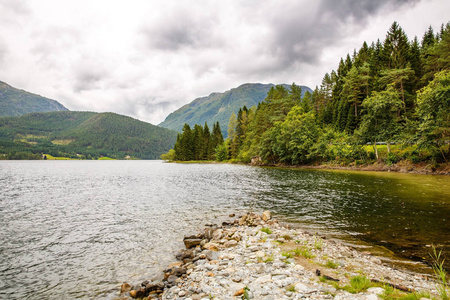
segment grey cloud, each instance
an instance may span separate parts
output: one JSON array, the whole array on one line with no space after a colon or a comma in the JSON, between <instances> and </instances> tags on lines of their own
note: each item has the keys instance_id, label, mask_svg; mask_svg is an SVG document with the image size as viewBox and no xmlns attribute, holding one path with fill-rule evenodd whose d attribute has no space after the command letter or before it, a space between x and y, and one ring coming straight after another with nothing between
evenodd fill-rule
<instances>
[{"instance_id":1,"label":"grey cloud","mask_svg":"<svg viewBox=\"0 0 450 300\"><path fill-rule=\"evenodd\" d=\"M8 52L8 48L6 43L0 36L0 66L2 66L4 62Z\"/></svg>"},{"instance_id":2,"label":"grey cloud","mask_svg":"<svg viewBox=\"0 0 450 300\"><path fill-rule=\"evenodd\" d=\"M411 1L404 0L394 1L350 0L344 1L322 0L317 8L313 13L305 11L304 3L292 8L292 14L280 13L272 17L271 21L274 31L274 38L271 48L274 54L281 57L282 62L279 67L284 68L295 63L299 63L312 64L317 63L321 55L321 50L338 43L347 34L345 29L352 25L364 28L369 17L380 13L389 7L396 8L402 5L418 3L415 0ZM298 14L303 11L302 17Z\"/></svg>"},{"instance_id":3,"label":"grey cloud","mask_svg":"<svg viewBox=\"0 0 450 300\"><path fill-rule=\"evenodd\" d=\"M91 90L100 88L101 82L108 77L108 71L99 66L90 64L85 65L81 66L75 71L75 81L73 87L74 92L79 92Z\"/></svg>"},{"instance_id":4,"label":"grey cloud","mask_svg":"<svg viewBox=\"0 0 450 300\"><path fill-rule=\"evenodd\" d=\"M213 18L201 14L193 15L187 13L181 9L178 9L156 19L151 21L140 28L140 35L144 38L146 46L154 49L175 51L185 47L191 47L195 48L202 47L207 47L219 42L213 35L212 29L214 26Z\"/></svg>"}]
</instances>

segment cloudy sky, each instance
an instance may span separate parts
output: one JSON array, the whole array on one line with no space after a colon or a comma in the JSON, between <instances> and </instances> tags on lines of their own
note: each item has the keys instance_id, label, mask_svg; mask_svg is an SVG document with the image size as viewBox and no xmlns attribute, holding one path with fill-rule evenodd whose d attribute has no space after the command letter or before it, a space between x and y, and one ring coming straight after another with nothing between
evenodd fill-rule
<instances>
[{"instance_id":1,"label":"cloudy sky","mask_svg":"<svg viewBox=\"0 0 450 300\"><path fill-rule=\"evenodd\" d=\"M190 0L177 1L137 0L122 1L100 0L0 0L0 80L13 86L57 100L71 110L95 111L99 112L110 111L130 116L155 124L162 122L168 114L197 97L208 95L213 92L222 92L248 82L275 83L295 83L313 88L320 83L325 73L337 68L339 59L362 45L363 41L383 40L390 25L396 20L412 40L416 34L420 39L430 25L437 29L449 20L450 0L397 1L371 0L324 0L320 1L302 0L273 1L249 0L236 1Z\"/></svg>"}]
</instances>

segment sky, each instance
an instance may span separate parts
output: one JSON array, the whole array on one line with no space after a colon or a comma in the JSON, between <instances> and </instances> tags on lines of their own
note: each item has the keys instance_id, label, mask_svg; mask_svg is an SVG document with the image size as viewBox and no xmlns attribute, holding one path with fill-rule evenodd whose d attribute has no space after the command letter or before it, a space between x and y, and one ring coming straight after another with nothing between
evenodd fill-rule
<instances>
[{"instance_id":1,"label":"sky","mask_svg":"<svg viewBox=\"0 0 450 300\"><path fill-rule=\"evenodd\" d=\"M446 0L323 0L317 1L305 0L241 0L216 1L212 0L151 0L112 1L108 0L0 0L0 80L18 88L56 100L71 110L81 111L112 112L130 116L154 124L162 122L168 114L197 98L216 92L223 92L245 83L294 83L312 88L320 84L325 73L337 68L340 58L359 49L364 41L383 40L392 22L397 21L411 40L417 35L420 40L430 24L437 32L442 24L450 21L450 1Z\"/></svg>"}]
</instances>

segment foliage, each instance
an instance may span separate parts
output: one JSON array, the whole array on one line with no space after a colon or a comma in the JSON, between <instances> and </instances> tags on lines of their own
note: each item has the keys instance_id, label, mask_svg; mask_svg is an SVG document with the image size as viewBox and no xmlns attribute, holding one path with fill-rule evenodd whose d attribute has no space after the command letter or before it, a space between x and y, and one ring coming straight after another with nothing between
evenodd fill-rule
<instances>
[{"instance_id":1,"label":"foliage","mask_svg":"<svg viewBox=\"0 0 450 300\"><path fill-rule=\"evenodd\" d=\"M410 41L398 23L394 22L388 31L384 42L378 41L369 45L365 41L360 50L340 61L338 69L325 74L321 85L312 92L302 93L294 83L289 87L278 85L271 88L264 101L251 109L241 108L238 113L230 118L228 144L229 159L235 159L247 163L256 158L266 164L309 164L331 161L344 164L374 163L377 159L391 165L407 158L413 162L429 161L435 164L450 159L450 64L448 50L450 43L450 23L443 27L440 34L435 36L429 31L424 35L421 46L417 38ZM410 151L403 151L399 147L414 149ZM367 148L366 144L371 144L373 148Z\"/></svg>"},{"instance_id":2,"label":"foliage","mask_svg":"<svg viewBox=\"0 0 450 300\"><path fill-rule=\"evenodd\" d=\"M207 123L203 126L196 124L193 131L188 124L185 124L183 128L183 132L177 136L177 140L174 146L174 160L186 161L197 160L215 160L222 161L226 159L226 149L224 149L224 142L219 123L216 122L213 127L212 134L209 130Z\"/></svg>"},{"instance_id":3,"label":"foliage","mask_svg":"<svg viewBox=\"0 0 450 300\"><path fill-rule=\"evenodd\" d=\"M430 255L433 261L433 270L438 280L439 285L437 289L440 295L443 300L448 300L450 297L449 285L446 272L444 268L443 267L445 260L446 259L442 257L442 250L438 251L435 249L434 245L432 249L433 251Z\"/></svg>"},{"instance_id":4,"label":"foliage","mask_svg":"<svg viewBox=\"0 0 450 300\"><path fill-rule=\"evenodd\" d=\"M212 124L219 122L223 136L227 136L228 121L232 113L238 114L239 109L245 106L250 108L257 105L264 100L268 92L275 85L271 84L255 84L247 83L223 93L213 93L206 97L197 98L190 103L182 107L169 115L159 126L181 132L184 125L186 122L192 129L195 124L201 124L205 122ZM308 87L302 86L303 93L308 90L312 92Z\"/></svg>"},{"instance_id":5,"label":"foliage","mask_svg":"<svg viewBox=\"0 0 450 300\"><path fill-rule=\"evenodd\" d=\"M98 158L104 156L121 159L127 156L144 159L157 159L163 153L169 150L175 141L176 133L129 117L111 113L71 112L66 111L62 112L34 113L23 116L0 118L0 153L7 154L8 157L23 152L40 155L46 153L56 157L84 158L89 159ZM67 141L61 144L62 140Z\"/></svg>"}]
</instances>

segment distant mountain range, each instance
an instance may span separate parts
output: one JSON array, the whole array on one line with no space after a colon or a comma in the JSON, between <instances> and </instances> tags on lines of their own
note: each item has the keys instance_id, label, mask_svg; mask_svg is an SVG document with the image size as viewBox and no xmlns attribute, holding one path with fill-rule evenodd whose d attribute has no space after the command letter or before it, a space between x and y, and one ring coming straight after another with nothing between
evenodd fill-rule
<instances>
[{"instance_id":1,"label":"distant mountain range","mask_svg":"<svg viewBox=\"0 0 450 300\"><path fill-rule=\"evenodd\" d=\"M76 157L82 155L87 158L105 156L116 158L124 158L128 156L144 159L158 159L160 155L172 148L176 140L177 132L163 128L125 116L111 113L77 112L65 111L62 112L33 113L17 117L6 117L0 118L0 153L26 152L37 153L46 153L56 156Z\"/></svg>"},{"instance_id":2,"label":"distant mountain range","mask_svg":"<svg viewBox=\"0 0 450 300\"><path fill-rule=\"evenodd\" d=\"M20 116L28 113L35 112L63 111L67 111L69 110L57 101L50 99L22 90L12 87L4 82L0 81L0 117L11 116Z\"/></svg>"},{"instance_id":3,"label":"distant mountain range","mask_svg":"<svg viewBox=\"0 0 450 300\"><path fill-rule=\"evenodd\" d=\"M204 125L205 121L211 126L218 121L225 137L227 133L229 119L233 112L237 115L238 112L244 105L250 108L257 105L265 99L269 90L275 84L248 83L222 93L213 93L206 97L197 98L190 103L171 113L159 126L174 130L180 132L185 123L189 124L191 127L196 124ZM309 87L301 86L303 94L307 91L313 92ZM288 89L290 85L282 84Z\"/></svg>"},{"instance_id":4,"label":"distant mountain range","mask_svg":"<svg viewBox=\"0 0 450 300\"><path fill-rule=\"evenodd\" d=\"M0 158L27 159L41 153L46 153L55 156L95 158L106 156L114 158L123 158L127 156L144 159L155 159L172 148L176 140L177 132L163 128L125 116L113 113L75 112L70 111L58 102L26 91L14 88L0 80Z\"/></svg>"}]
</instances>

